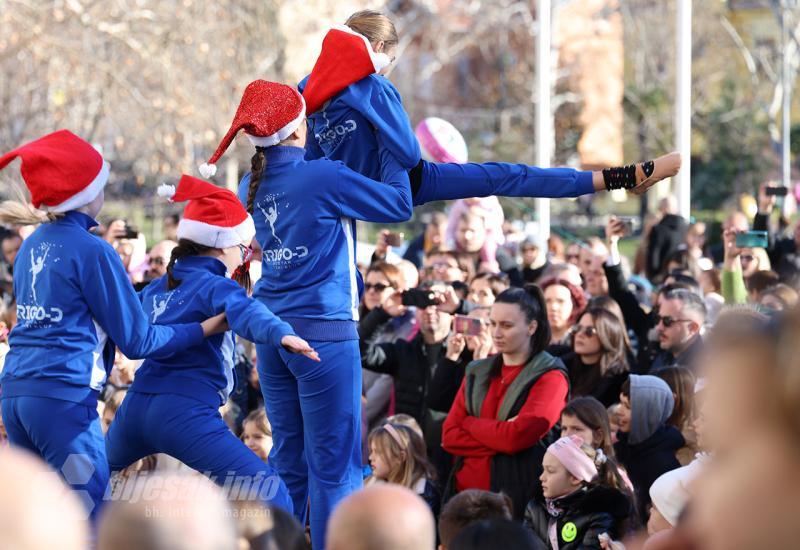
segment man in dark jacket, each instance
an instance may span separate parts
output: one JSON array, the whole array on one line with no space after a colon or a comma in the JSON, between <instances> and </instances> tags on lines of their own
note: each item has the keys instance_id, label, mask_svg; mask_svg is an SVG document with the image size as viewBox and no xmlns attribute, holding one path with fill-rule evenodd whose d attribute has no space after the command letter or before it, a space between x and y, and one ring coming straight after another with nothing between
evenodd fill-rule
<instances>
[{"instance_id":1,"label":"man in dark jacket","mask_svg":"<svg viewBox=\"0 0 800 550\"><path fill-rule=\"evenodd\" d=\"M651 372L676 365L691 368L696 355L702 347L702 340L700 332L705 322L707 311L703 299L695 293L685 289L674 289L662 295L659 304L659 313L656 319L656 328L658 335L661 352L655 359L651 367Z\"/></svg>"},{"instance_id":2,"label":"man in dark jacket","mask_svg":"<svg viewBox=\"0 0 800 550\"><path fill-rule=\"evenodd\" d=\"M359 324L360 342L363 368L377 372L389 374L394 378L395 396L395 413L409 415L415 418L422 428L429 451L441 446L441 427L449 409L437 410L430 408L427 398L437 367L446 351L445 344L451 328L452 316L446 309L460 312L475 306L467 302L452 302L418 309L416 313L420 331L411 341L400 339L387 343L374 343L372 337L374 331L392 317L381 307L374 308ZM422 287L444 295L452 293L452 288L440 283L432 283Z\"/></svg>"},{"instance_id":3,"label":"man in dark jacket","mask_svg":"<svg viewBox=\"0 0 800 550\"><path fill-rule=\"evenodd\" d=\"M641 520L645 523L650 502L649 489L653 482L664 473L680 467L675 452L686 444L679 430L666 424L674 408L674 397L667 383L657 377L648 375L630 375L629 380L623 386L620 398L622 405L619 416L619 432L618 441L614 446L619 462L625 467L634 486Z\"/></svg>"},{"instance_id":4,"label":"man in dark jacket","mask_svg":"<svg viewBox=\"0 0 800 550\"><path fill-rule=\"evenodd\" d=\"M698 285L688 285L690 280L672 281L677 277L667 277L665 285L661 288L651 311L647 311L639 302L635 294L630 288L622 269L618 241L624 234L624 228L618 219L612 217L606 227L606 231L609 253L607 261L603 265L608 283L609 295L619 304L627 328L633 331L638 346L637 353L637 365L631 365L631 372L638 374L647 374L660 354L664 355L658 360L659 368L679 364L678 360L688 360L694 353L694 349L684 358L682 346L675 346L680 356L677 360L674 355L667 356L656 337L657 312L664 295L676 289L691 289ZM671 335L675 331L669 331Z\"/></svg>"},{"instance_id":5,"label":"man in dark jacket","mask_svg":"<svg viewBox=\"0 0 800 550\"><path fill-rule=\"evenodd\" d=\"M645 271L648 279L652 281L657 282L668 259L679 247L685 243L688 226L686 220L677 214L677 204L674 197L670 196L661 200L659 204L659 210L661 214L661 220L651 230L648 242Z\"/></svg>"}]
</instances>

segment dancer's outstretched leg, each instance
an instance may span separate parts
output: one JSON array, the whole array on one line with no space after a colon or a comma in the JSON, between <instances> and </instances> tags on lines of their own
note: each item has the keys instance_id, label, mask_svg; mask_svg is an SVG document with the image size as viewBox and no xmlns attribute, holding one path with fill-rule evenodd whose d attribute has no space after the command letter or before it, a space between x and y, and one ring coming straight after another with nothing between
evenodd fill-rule
<instances>
[{"instance_id":1,"label":"dancer's outstretched leg","mask_svg":"<svg viewBox=\"0 0 800 550\"><path fill-rule=\"evenodd\" d=\"M575 170L570 168L540 168L522 164L500 163L433 163L423 160L409 174L411 181L414 205L420 205L430 201L490 196L553 198L575 197L605 190L625 189L636 194L641 194L658 181L677 174L680 168L681 161L679 153L670 153L654 160L592 172Z\"/></svg>"}]
</instances>

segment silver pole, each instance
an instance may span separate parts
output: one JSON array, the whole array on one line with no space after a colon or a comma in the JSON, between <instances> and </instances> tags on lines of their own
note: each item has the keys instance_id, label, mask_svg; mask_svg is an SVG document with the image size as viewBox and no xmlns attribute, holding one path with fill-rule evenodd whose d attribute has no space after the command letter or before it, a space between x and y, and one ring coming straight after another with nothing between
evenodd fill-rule
<instances>
[{"instance_id":1,"label":"silver pole","mask_svg":"<svg viewBox=\"0 0 800 550\"><path fill-rule=\"evenodd\" d=\"M551 49L551 38L552 8L550 0L537 0L537 16L538 22L537 45L536 86L536 128L535 132L536 144L536 165L543 168L550 167L553 149L553 117L551 105L552 74ZM549 199L536 198L535 207L538 216L540 236L543 240L550 237L550 208Z\"/></svg>"},{"instance_id":2,"label":"silver pole","mask_svg":"<svg viewBox=\"0 0 800 550\"><path fill-rule=\"evenodd\" d=\"M791 122L790 118L791 114L791 102L792 84L790 80L789 35L789 26L787 2L784 0L782 2L781 24L782 34L782 89L783 93L782 102L782 138L781 149L782 171L782 185L789 188L791 184L791 169L790 162L791 158L790 141Z\"/></svg>"},{"instance_id":3,"label":"silver pole","mask_svg":"<svg viewBox=\"0 0 800 550\"><path fill-rule=\"evenodd\" d=\"M680 215L688 220L690 216L691 202L691 183L690 179L691 167L691 110L692 62L692 7L691 0L677 0L676 38L677 42L677 78L675 122L676 148L682 158L682 165L680 173L674 178L674 187Z\"/></svg>"}]
</instances>

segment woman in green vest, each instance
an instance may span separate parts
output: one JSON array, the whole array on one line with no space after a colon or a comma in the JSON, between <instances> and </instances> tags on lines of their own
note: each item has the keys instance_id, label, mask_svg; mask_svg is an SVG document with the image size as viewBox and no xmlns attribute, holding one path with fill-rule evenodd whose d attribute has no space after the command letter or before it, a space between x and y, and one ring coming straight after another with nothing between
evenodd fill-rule
<instances>
[{"instance_id":1,"label":"woman in green vest","mask_svg":"<svg viewBox=\"0 0 800 550\"><path fill-rule=\"evenodd\" d=\"M522 518L526 504L540 488L538 478L541 473L541 461L548 445L559 438L554 428L567 401L569 390L568 375L562 362L544 351L549 344L551 335L543 294L538 286L528 285L524 288L512 288L500 293L491 309L490 322L492 336L498 355L468 364L462 385L444 424L443 433L443 448L457 457L447 491L449 495L470 488L502 492L512 497L515 517Z\"/></svg>"}]
</instances>

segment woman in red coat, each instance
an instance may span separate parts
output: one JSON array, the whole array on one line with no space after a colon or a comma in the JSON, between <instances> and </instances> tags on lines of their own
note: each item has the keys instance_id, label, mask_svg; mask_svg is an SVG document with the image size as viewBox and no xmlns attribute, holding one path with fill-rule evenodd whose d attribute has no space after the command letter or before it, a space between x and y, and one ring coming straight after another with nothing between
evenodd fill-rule
<instances>
[{"instance_id":1,"label":"woman in red coat","mask_svg":"<svg viewBox=\"0 0 800 550\"><path fill-rule=\"evenodd\" d=\"M544 351L549 344L551 335L544 298L538 286L528 285L524 289L512 288L500 293L491 309L490 322L494 343L499 355L468 364L462 385L444 424L443 433L443 448L457 457L448 488L448 494L472 488L506 493L513 499L515 516L521 518L526 504L540 488L538 478L541 472L541 461L547 446L559 438L554 428L567 401L569 385L566 369L561 361Z\"/></svg>"}]
</instances>

